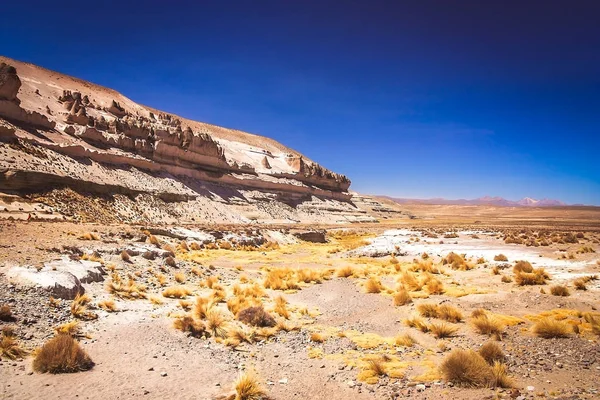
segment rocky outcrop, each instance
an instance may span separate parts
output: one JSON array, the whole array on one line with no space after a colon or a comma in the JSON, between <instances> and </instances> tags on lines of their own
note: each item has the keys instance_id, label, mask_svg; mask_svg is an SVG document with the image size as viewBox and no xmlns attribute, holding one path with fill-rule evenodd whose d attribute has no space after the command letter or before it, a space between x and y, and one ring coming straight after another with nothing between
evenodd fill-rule
<instances>
[{"instance_id":1,"label":"rocky outcrop","mask_svg":"<svg viewBox=\"0 0 600 400\"><path fill-rule=\"evenodd\" d=\"M21 85L21 82L18 76L14 67L9 65L5 63L0 63L0 100L7 100L7 101L19 103L17 96L18 91Z\"/></svg>"},{"instance_id":2,"label":"rocky outcrop","mask_svg":"<svg viewBox=\"0 0 600 400\"><path fill-rule=\"evenodd\" d=\"M327 243L325 231L318 230L311 230L309 231L293 231L292 234L299 239L309 242L318 243Z\"/></svg>"}]
</instances>

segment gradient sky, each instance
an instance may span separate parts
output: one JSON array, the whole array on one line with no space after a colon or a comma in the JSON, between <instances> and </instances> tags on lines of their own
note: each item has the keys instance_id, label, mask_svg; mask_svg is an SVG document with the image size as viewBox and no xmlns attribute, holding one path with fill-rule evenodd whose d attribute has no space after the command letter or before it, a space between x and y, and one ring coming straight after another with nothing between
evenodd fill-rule
<instances>
[{"instance_id":1,"label":"gradient sky","mask_svg":"<svg viewBox=\"0 0 600 400\"><path fill-rule=\"evenodd\" d=\"M355 191L406 197L473 198L490 194L516 199L526 196L600 205L600 1L510 1L280 1L130 1L71 1L4 1L0 14L0 54L26 61L116 89L137 102L193 119L272 137L333 170L350 176Z\"/></svg>"}]
</instances>

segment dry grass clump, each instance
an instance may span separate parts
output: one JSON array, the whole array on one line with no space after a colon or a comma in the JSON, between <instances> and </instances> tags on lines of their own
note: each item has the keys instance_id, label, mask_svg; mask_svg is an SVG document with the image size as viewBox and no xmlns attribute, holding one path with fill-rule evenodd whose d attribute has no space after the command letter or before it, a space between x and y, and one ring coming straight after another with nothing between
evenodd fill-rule
<instances>
[{"instance_id":1,"label":"dry grass clump","mask_svg":"<svg viewBox=\"0 0 600 400\"><path fill-rule=\"evenodd\" d=\"M80 327L79 322L74 320L60 325L55 328L55 332L58 334L67 334L71 336L81 336Z\"/></svg>"},{"instance_id":2,"label":"dry grass clump","mask_svg":"<svg viewBox=\"0 0 600 400\"><path fill-rule=\"evenodd\" d=\"M157 247L161 247L160 241L154 235L150 234L148 236L148 241L152 244Z\"/></svg>"},{"instance_id":3,"label":"dry grass clump","mask_svg":"<svg viewBox=\"0 0 600 400\"><path fill-rule=\"evenodd\" d=\"M188 315L184 316L185 317L177 318L174 322L174 327L179 330L189 333L189 335L196 337L207 336L206 327L203 322L196 319Z\"/></svg>"},{"instance_id":4,"label":"dry grass clump","mask_svg":"<svg viewBox=\"0 0 600 400\"><path fill-rule=\"evenodd\" d=\"M37 372L44 373L48 372L53 374L60 373L70 373L88 370L95 365L87 353L80 347L78 343L72 336L65 334L58 334L43 345L37 354L33 362L33 369Z\"/></svg>"},{"instance_id":5,"label":"dry grass clump","mask_svg":"<svg viewBox=\"0 0 600 400\"><path fill-rule=\"evenodd\" d=\"M393 298L393 302L394 306L400 306L408 304L412 302L412 299L409 293L404 287L405 286L399 286L398 291L394 294Z\"/></svg>"},{"instance_id":6,"label":"dry grass clump","mask_svg":"<svg viewBox=\"0 0 600 400\"><path fill-rule=\"evenodd\" d=\"M438 307L438 318L451 322L460 322L463 320L463 316L461 312L456 308L448 304L444 304Z\"/></svg>"},{"instance_id":7,"label":"dry grass clump","mask_svg":"<svg viewBox=\"0 0 600 400\"><path fill-rule=\"evenodd\" d=\"M91 232L87 232L85 233L78 238L81 240L85 240L96 241L100 240L97 234Z\"/></svg>"},{"instance_id":8,"label":"dry grass clump","mask_svg":"<svg viewBox=\"0 0 600 400\"><path fill-rule=\"evenodd\" d=\"M227 320L224 314L220 310L213 308L208 311L206 315L206 326L211 333L215 337L225 338L227 335Z\"/></svg>"},{"instance_id":9,"label":"dry grass clump","mask_svg":"<svg viewBox=\"0 0 600 400\"><path fill-rule=\"evenodd\" d=\"M123 261L128 263L132 261L131 260L129 253L125 250L123 250L120 254L120 256Z\"/></svg>"},{"instance_id":10,"label":"dry grass clump","mask_svg":"<svg viewBox=\"0 0 600 400\"><path fill-rule=\"evenodd\" d=\"M408 272L404 272L401 276L400 280L404 286L406 288L411 291L419 291L422 289L422 285L417 279L415 275L415 274Z\"/></svg>"},{"instance_id":11,"label":"dry grass clump","mask_svg":"<svg viewBox=\"0 0 600 400\"><path fill-rule=\"evenodd\" d=\"M290 313L288 309L287 308L287 300L281 296L278 296L275 300L275 306L273 311L281 316L286 319L289 319L290 315Z\"/></svg>"},{"instance_id":12,"label":"dry grass clump","mask_svg":"<svg viewBox=\"0 0 600 400\"><path fill-rule=\"evenodd\" d=\"M88 295L84 294L78 294L73 301L71 305L71 314L75 317L79 319L86 320L92 320L98 317L95 313L88 310L91 299Z\"/></svg>"},{"instance_id":13,"label":"dry grass clump","mask_svg":"<svg viewBox=\"0 0 600 400\"><path fill-rule=\"evenodd\" d=\"M533 272L533 268L531 264L527 261L517 261L514 266L513 268L513 272L516 273L520 272L531 273Z\"/></svg>"},{"instance_id":14,"label":"dry grass clump","mask_svg":"<svg viewBox=\"0 0 600 400\"><path fill-rule=\"evenodd\" d=\"M484 343L479 350L479 354L485 359L488 364L492 365L495 361L501 362L505 360L505 356L503 352L501 347L497 343L492 341L487 341L489 342Z\"/></svg>"},{"instance_id":15,"label":"dry grass clump","mask_svg":"<svg viewBox=\"0 0 600 400\"><path fill-rule=\"evenodd\" d=\"M442 282L431 275L427 273L426 272L423 279L423 283L424 283L428 293L431 295L438 295L443 294L445 290Z\"/></svg>"},{"instance_id":16,"label":"dry grass clump","mask_svg":"<svg viewBox=\"0 0 600 400\"><path fill-rule=\"evenodd\" d=\"M501 282L506 283L510 283L512 282L512 278L511 277L507 275L503 275L501 279Z\"/></svg>"},{"instance_id":17,"label":"dry grass clump","mask_svg":"<svg viewBox=\"0 0 600 400\"><path fill-rule=\"evenodd\" d=\"M508 260L508 258L503 254L499 254L495 256L494 257L494 261L503 262L507 262Z\"/></svg>"},{"instance_id":18,"label":"dry grass clump","mask_svg":"<svg viewBox=\"0 0 600 400\"><path fill-rule=\"evenodd\" d=\"M427 260L428 256L427 257L421 260L415 259L409 269L410 271L414 272L418 272L418 271L436 274L440 274L441 273L440 269L434 266L432 261L431 260Z\"/></svg>"},{"instance_id":19,"label":"dry grass clump","mask_svg":"<svg viewBox=\"0 0 600 400\"><path fill-rule=\"evenodd\" d=\"M183 272L179 272L174 274L174 278L177 283L183 283L186 281L186 277L184 273Z\"/></svg>"},{"instance_id":20,"label":"dry grass clump","mask_svg":"<svg viewBox=\"0 0 600 400\"><path fill-rule=\"evenodd\" d=\"M354 273L354 271L352 267L350 266L340 267L336 272L336 276L339 277L343 278L347 278L353 275Z\"/></svg>"},{"instance_id":21,"label":"dry grass clump","mask_svg":"<svg viewBox=\"0 0 600 400\"><path fill-rule=\"evenodd\" d=\"M484 334L490 336L501 337L502 333L504 330L504 324L496 318L485 313L471 318L470 322L473 326L479 333Z\"/></svg>"},{"instance_id":22,"label":"dry grass clump","mask_svg":"<svg viewBox=\"0 0 600 400\"><path fill-rule=\"evenodd\" d=\"M474 266L466 261L463 256L460 255L453 252L451 252L441 261L445 265L449 265L452 269L457 270L463 270L463 271L472 269Z\"/></svg>"},{"instance_id":23,"label":"dry grass clump","mask_svg":"<svg viewBox=\"0 0 600 400\"><path fill-rule=\"evenodd\" d=\"M493 376L492 369L483 357L473 350L469 350L455 349L447 355L440 366L440 370L445 380L460 386L469 387L488 387L491 383L491 377Z\"/></svg>"},{"instance_id":24,"label":"dry grass clump","mask_svg":"<svg viewBox=\"0 0 600 400\"><path fill-rule=\"evenodd\" d=\"M495 275L499 275L500 273L500 268L498 266L494 266L492 269L492 274Z\"/></svg>"},{"instance_id":25,"label":"dry grass clump","mask_svg":"<svg viewBox=\"0 0 600 400\"><path fill-rule=\"evenodd\" d=\"M582 246L581 248L577 250L577 253L580 254L591 253L595 253L595 250L590 246Z\"/></svg>"},{"instance_id":26,"label":"dry grass clump","mask_svg":"<svg viewBox=\"0 0 600 400\"><path fill-rule=\"evenodd\" d=\"M550 291L551 294L555 296L561 296L565 297L570 295L570 292L566 286L560 285L553 285L555 286L551 286Z\"/></svg>"},{"instance_id":27,"label":"dry grass clump","mask_svg":"<svg viewBox=\"0 0 600 400\"><path fill-rule=\"evenodd\" d=\"M591 276L586 276L578 278L577 279L573 281L574 287L575 285L576 290L587 290L587 288L586 284L590 281L598 279L598 275L589 275Z\"/></svg>"},{"instance_id":28,"label":"dry grass clump","mask_svg":"<svg viewBox=\"0 0 600 400\"><path fill-rule=\"evenodd\" d=\"M549 338L564 338L569 337L572 330L571 326L567 322L558 320L551 318L543 318L536 322L532 328L533 333L540 337L548 339Z\"/></svg>"},{"instance_id":29,"label":"dry grass clump","mask_svg":"<svg viewBox=\"0 0 600 400\"><path fill-rule=\"evenodd\" d=\"M275 319L271 315L266 312L262 306L257 306L255 307L250 307L239 312L237 316L238 320L248 325L259 327L274 327L276 323Z\"/></svg>"},{"instance_id":30,"label":"dry grass clump","mask_svg":"<svg viewBox=\"0 0 600 400\"><path fill-rule=\"evenodd\" d=\"M429 324L429 329L433 335L439 338L445 338L453 336L457 332L458 328L445 322L433 322Z\"/></svg>"},{"instance_id":31,"label":"dry grass clump","mask_svg":"<svg viewBox=\"0 0 600 400\"><path fill-rule=\"evenodd\" d=\"M119 298L130 299L135 299L146 298L146 287L143 285L137 284L133 278L129 277L128 281L124 282L123 280L117 272L114 272L111 276L111 280L106 283L106 288L108 292Z\"/></svg>"},{"instance_id":32,"label":"dry grass clump","mask_svg":"<svg viewBox=\"0 0 600 400\"><path fill-rule=\"evenodd\" d=\"M415 328L425 333L429 332L429 326L422 318L418 317L411 317L404 320L405 325Z\"/></svg>"},{"instance_id":33,"label":"dry grass clump","mask_svg":"<svg viewBox=\"0 0 600 400\"><path fill-rule=\"evenodd\" d=\"M288 268L281 268L279 269L274 269L268 272L263 283L264 287L268 289L279 290L291 290L300 288L299 284L298 279L294 271Z\"/></svg>"},{"instance_id":34,"label":"dry grass clump","mask_svg":"<svg viewBox=\"0 0 600 400\"><path fill-rule=\"evenodd\" d=\"M371 277L365 282L364 287L366 293L371 293L373 294L380 293L382 289L382 285L379 279L375 277Z\"/></svg>"},{"instance_id":35,"label":"dry grass clump","mask_svg":"<svg viewBox=\"0 0 600 400\"><path fill-rule=\"evenodd\" d=\"M416 343L416 341L410 334L406 333L404 333L404 334L396 336L394 339L394 343L396 346L400 346L411 347Z\"/></svg>"},{"instance_id":36,"label":"dry grass clump","mask_svg":"<svg viewBox=\"0 0 600 400\"><path fill-rule=\"evenodd\" d=\"M115 303L114 300L110 299L106 299L108 300L105 300L98 302L98 307L108 312L113 312L117 311L117 308Z\"/></svg>"},{"instance_id":37,"label":"dry grass clump","mask_svg":"<svg viewBox=\"0 0 600 400\"><path fill-rule=\"evenodd\" d=\"M235 389L236 393L232 400L267 400L266 393L262 388L255 374L251 373L242 373L238 378L235 383Z\"/></svg>"},{"instance_id":38,"label":"dry grass clump","mask_svg":"<svg viewBox=\"0 0 600 400\"><path fill-rule=\"evenodd\" d=\"M422 303L417 306L417 309L421 316L425 317L426 318L437 318L438 316L438 306L437 304L429 303Z\"/></svg>"},{"instance_id":39,"label":"dry grass clump","mask_svg":"<svg viewBox=\"0 0 600 400\"><path fill-rule=\"evenodd\" d=\"M11 322L15 320L15 317L13 316L11 307L8 305L4 305L0 306L0 321L7 322Z\"/></svg>"},{"instance_id":40,"label":"dry grass clump","mask_svg":"<svg viewBox=\"0 0 600 400\"><path fill-rule=\"evenodd\" d=\"M532 269L532 272L528 272L516 271L515 274L515 281L519 286L532 285L542 285L546 283L546 280L550 278L547 272L546 273L544 268L539 268L535 269Z\"/></svg>"},{"instance_id":41,"label":"dry grass clump","mask_svg":"<svg viewBox=\"0 0 600 400\"><path fill-rule=\"evenodd\" d=\"M5 359L15 360L16 359L25 357L29 353L24 349L22 348L17 340L15 335L13 329L9 327L5 327L2 331L0 338L0 360Z\"/></svg>"},{"instance_id":42,"label":"dry grass clump","mask_svg":"<svg viewBox=\"0 0 600 400\"><path fill-rule=\"evenodd\" d=\"M162 292L162 296L169 298L175 298L180 299L185 298L192 293L192 290L185 286L170 286L172 287L165 288Z\"/></svg>"},{"instance_id":43,"label":"dry grass clump","mask_svg":"<svg viewBox=\"0 0 600 400\"><path fill-rule=\"evenodd\" d=\"M456 385L466 387L496 387L509 388L513 386L512 380L508 377L505 364L495 361L491 367L482 356L473 350L465 350L457 349L449 353L443 361L440 367L442 374L447 381L452 382Z\"/></svg>"},{"instance_id":44,"label":"dry grass clump","mask_svg":"<svg viewBox=\"0 0 600 400\"><path fill-rule=\"evenodd\" d=\"M312 332L310 336L310 340L316 343L322 343L326 341L327 337L323 334L319 332Z\"/></svg>"}]
</instances>

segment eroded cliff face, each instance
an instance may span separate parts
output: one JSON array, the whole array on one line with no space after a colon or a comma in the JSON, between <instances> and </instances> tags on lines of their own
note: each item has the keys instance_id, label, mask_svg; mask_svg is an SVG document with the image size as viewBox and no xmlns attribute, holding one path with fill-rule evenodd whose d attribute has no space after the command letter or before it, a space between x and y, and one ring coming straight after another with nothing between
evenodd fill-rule
<instances>
[{"instance_id":1,"label":"eroded cliff face","mask_svg":"<svg viewBox=\"0 0 600 400\"><path fill-rule=\"evenodd\" d=\"M231 188L236 194L225 199L229 202L247 192L269 193L268 201L281 201L300 210L303 202L319 200L347 203L340 208L351 214L355 211L364 219L363 213L352 204L349 192L350 181L346 176L330 171L299 153L269 138L186 119L140 105L112 90L33 65L0 57L0 142L5 142L0 147L0 190L21 193L39 192L60 187L101 194L114 193L136 196L142 193L154 195L163 200L186 201L223 190L217 188ZM244 198L251 204L255 200ZM288 212L286 218L293 219Z\"/></svg>"},{"instance_id":2,"label":"eroded cliff face","mask_svg":"<svg viewBox=\"0 0 600 400\"><path fill-rule=\"evenodd\" d=\"M328 170L288 148L267 138L184 119L171 114L159 112L137 104L114 91L32 65L0 57L0 118L4 119L7 126L16 130L16 136L70 156L86 156L102 163L131 166L155 172L162 171L185 177L215 181L224 180L228 185L237 180L240 185L260 189L264 186L271 186L278 181L280 190L342 198L351 184L347 177ZM31 131L32 128L44 131L38 135Z\"/></svg>"}]
</instances>

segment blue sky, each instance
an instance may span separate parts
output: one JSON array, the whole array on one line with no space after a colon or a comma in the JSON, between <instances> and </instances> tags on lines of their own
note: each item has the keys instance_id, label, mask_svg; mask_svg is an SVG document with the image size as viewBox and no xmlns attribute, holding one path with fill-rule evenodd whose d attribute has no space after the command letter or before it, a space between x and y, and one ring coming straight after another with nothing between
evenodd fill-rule
<instances>
[{"instance_id":1,"label":"blue sky","mask_svg":"<svg viewBox=\"0 0 600 400\"><path fill-rule=\"evenodd\" d=\"M600 204L600 23L600 3L596 1L370 1L257 1L215 2L189 1L147 1L137 7L133 2L102 1L102 7L89 2L7 2L0 13L0 54L34 63L116 89L135 101L190 118L272 137L328 167L351 177L355 191L405 197L473 198L492 194L515 200L525 196L555 198L571 203Z\"/></svg>"}]
</instances>

